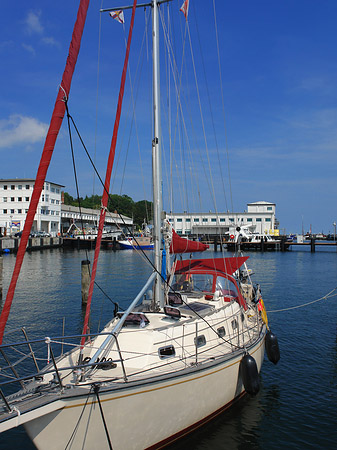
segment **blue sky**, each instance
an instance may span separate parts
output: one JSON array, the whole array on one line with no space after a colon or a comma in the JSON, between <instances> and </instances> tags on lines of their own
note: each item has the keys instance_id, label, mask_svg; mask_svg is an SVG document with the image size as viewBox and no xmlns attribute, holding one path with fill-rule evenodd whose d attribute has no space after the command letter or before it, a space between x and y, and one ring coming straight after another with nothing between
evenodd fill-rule
<instances>
[{"instance_id":1,"label":"blue sky","mask_svg":"<svg viewBox=\"0 0 337 450\"><path fill-rule=\"evenodd\" d=\"M316 1L312 0L267 0L215 1L219 36L227 136L233 203L230 199L221 103L212 1L191 0L189 21L196 63L201 69L198 76L201 99L205 107L205 122L211 166L222 166L223 184L218 171L213 178L218 212L228 209L243 211L247 203L262 200L275 202L281 229L287 232L300 232L303 224L306 231L312 225L313 232L333 232L332 222L337 220L336 192L337 142L337 32L336 28L337 4L335 0ZM64 67L78 4L75 0L54 2L47 0L9 2L5 0L2 5L0 33L1 80L0 113L0 178L35 177L47 129ZM129 3L124 0L109 2L91 2L78 63L73 80L69 108L103 177L112 131L124 53L124 29L106 15L102 16L100 60L98 65L99 8ZM118 145L123 151L118 166L119 173L114 180L113 192L127 194L136 200L151 196L150 173L151 132L149 122L151 111L148 101L149 85L143 84L137 91L137 124L130 139L128 125L122 119ZM65 185L68 192L75 194L66 122L64 121L48 174L48 180ZM199 153L186 157L186 178L198 176L202 209L215 210L208 188L211 177L204 173ZM102 192L76 141L77 165L79 173L81 195ZM143 34L144 12L140 11L137 17L131 59L131 73L135 74ZM180 192L174 203L175 210L196 209L197 201ZM176 28L183 30L184 22L179 3L172 17ZM131 111L129 82L127 82L123 115L124 120ZM195 128L199 135L192 147L203 141L201 122L196 119ZM198 107L195 91L191 89L191 113L193 117ZM211 135L213 127L217 130L218 151ZM163 177L167 180L167 160L165 156ZM126 30L131 16L126 13ZM199 53L197 28L202 49ZM222 188L224 184L226 188L227 201ZM212 116L207 108L212 103ZM170 209L165 193L166 209ZM152 71L148 69L142 69L145 74ZM206 72L207 85L203 77ZM193 77L189 71L191 85Z\"/></svg>"}]
</instances>

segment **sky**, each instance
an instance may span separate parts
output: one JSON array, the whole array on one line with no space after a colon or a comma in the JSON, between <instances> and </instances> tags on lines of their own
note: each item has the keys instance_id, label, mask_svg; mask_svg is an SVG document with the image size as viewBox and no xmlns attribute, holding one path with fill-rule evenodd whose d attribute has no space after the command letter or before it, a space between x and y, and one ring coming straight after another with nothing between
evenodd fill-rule
<instances>
[{"instance_id":1,"label":"sky","mask_svg":"<svg viewBox=\"0 0 337 450\"><path fill-rule=\"evenodd\" d=\"M244 211L249 202L264 201L276 203L276 214L282 232L291 233L305 231L333 233L333 222L337 220L336 188L337 148L337 2L333 0L255 0L214 0L218 36L225 118L224 122L213 9L213 0L190 0L189 27L193 42L194 63L198 68L199 93L192 85L194 81L193 67L184 73L187 111L176 127L172 121L172 140L185 148L183 157L177 151L175 163L182 162L180 173L184 181L173 180L178 192L175 202L171 202L164 186L164 208L178 212L188 209ZM1 94L0 99L0 178L34 178L36 173L65 63L79 1L19 0L15 3L3 0L0 21ZM113 127L125 47L125 38L130 22L130 12L125 12L125 29L106 14L100 15L99 8L129 4L124 0L91 1L68 104L70 112L103 179ZM149 83L138 84L137 72L150 75L152 67L148 64L150 49L141 51L143 39L147 42L150 35L144 35L145 12L138 10L130 56L130 82L128 76L116 156L116 172L113 176L112 193L129 195L136 201L151 197L151 89ZM67 124L65 119L55 149L46 180L63 185L71 195L76 195ZM102 190L77 140L73 135L81 196L101 194ZM180 65L186 23L179 9L182 2L172 2L172 27L179 32L172 46L177 49L177 61ZM168 160L169 143L163 146L163 182L169 178ZM204 109L204 120L194 118L199 107L199 97ZM163 134L167 135L168 117L162 112ZM166 69L170 62L163 57L162 82L166 77ZM207 154L197 149L207 139ZM186 42L186 59L192 63L190 50ZM184 138L184 127L189 121L192 125ZM193 199L188 193L193 185L196 190ZM209 166L214 166L214 175L208 174ZM164 93L162 103L169 103Z\"/></svg>"}]
</instances>

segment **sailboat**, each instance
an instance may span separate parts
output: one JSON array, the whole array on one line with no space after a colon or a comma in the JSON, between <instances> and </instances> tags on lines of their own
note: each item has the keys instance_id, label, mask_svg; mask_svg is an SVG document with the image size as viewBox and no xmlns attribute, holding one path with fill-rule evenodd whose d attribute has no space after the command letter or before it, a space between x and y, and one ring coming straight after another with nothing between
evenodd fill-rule
<instances>
[{"instance_id":1,"label":"sailboat","mask_svg":"<svg viewBox=\"0 0 337 450\"><path fill-rule=\"evenodd\" d=\"M220 413L246 393L256 395L259 389L259 376L266 348L268 357L274 364L280 359L276 336L270 331L266 312L259 288L253 285L246 263L248 257L239 254L232 257L175 259L172 263L170 255L207 251L207 245L197 241L190 241L179 236L164 217L161 188L161 146L159 110L158 9L162 1L153 0L147 6L152 8L154 134L152 142L153 159L154 249L153 272L124 312L117 311L100 333L93 334L88 332L88 319L95 274L95 262L92 269L87 311L82 336L66 336L14 343L2 338L15 288L16 281L29 232L29 220L34 217L34 198L39 198L39 186L43 185L44 163L40 165L31 206L32 210L28 213L12 279L0 320L1 353L5 360L5 367L1 367L1 374L8 375L0 385L0 433L22 424L37 449L130 449L160 448L194 430ZM70 80L63 79L55 107L56 117L51 126L55 142L55 120L60 128L65 109L64 98L69 96ZM68 62L76 62L77 54L73 55L74 41L80 40L88 5L88 0L81 0ZM27 364L27 357L34 365L34 373L19 377L16 364L7 355L16 348L21 362ZM97 262L109 188L108 174L105 183L95 257ZM34 346L42 343L49 363L40 370ZM127 56L136 8L136 0L133 4L127 51ZM50 152L50 142L47 135L46 152ZM19 384L19 390L13 393L11 386ZM188 5L188 0L182 8L185 15ZM58 357L56 351L61 345L63 349ZM65 345L70 349L63 353ZM152 296L144 295L150 290ZM64 72L69 75L69 66Z\"/></svg>"}]
</instances>

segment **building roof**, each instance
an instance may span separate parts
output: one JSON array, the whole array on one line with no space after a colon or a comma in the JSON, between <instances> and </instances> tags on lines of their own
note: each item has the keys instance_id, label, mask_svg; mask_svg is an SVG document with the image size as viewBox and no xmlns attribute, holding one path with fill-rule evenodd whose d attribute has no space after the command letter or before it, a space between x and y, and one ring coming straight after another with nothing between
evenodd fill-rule
<instances>
[{"instance_id":1,"label":"building roof","mask_svg":"<svg viewBox=\"0 0 337 450\"><path fill-rule=\"evenodd\" d=\"M34 182L34 184L36 180L33 178L18 178L4 179L0 178L0 182ZM61 187L65 187L66 186L53 182L52 182L45 180L45 182L51 184Z\"/></svg>"},{"instance_id":2,"label":"building roof","mask_svg":"<svg viewBox=\"0 0 337 450\"><path fill-rule=\"evenodd\" d=\"M255 202L247 203L247 205L273 205L277 206L275 205L277 204L269 202L265 201L259 201Z\"/></svg>"}]
</instances>

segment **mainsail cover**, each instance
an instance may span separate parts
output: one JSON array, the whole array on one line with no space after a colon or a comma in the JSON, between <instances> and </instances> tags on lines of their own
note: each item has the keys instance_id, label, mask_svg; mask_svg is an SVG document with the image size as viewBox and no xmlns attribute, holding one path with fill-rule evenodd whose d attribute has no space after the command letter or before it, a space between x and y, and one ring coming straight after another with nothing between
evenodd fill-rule
<instances>
[{"instance_id":1,"label":"mainsail cover","mask_svg":"<svg viewBox=\"0 0 337 450\"><path fill-rule=\"evenodd\" d=\"M89 4L89 0L81 0L78 10L77 17L74 27L68 55L61 83L56 100L44 146L36 178L34 189L31 200L17 254L15 265L7 294L5 303L0 318L0 344L2 343L4 331L8 318L23 260L27 244L41 194L57 138L65 113L65 106L64 97L68 98L70 90L71 82L80 48L81 40L86 19Z\"/></svg>"},{"instance_id":2,"label":"mainsail cover","mask_svg":"<svg viewBox=\"0 0 337 450\"><path fill-rule=\"evenodd\" d=\"M230 257L226 258L199 259L176 261L175 274L183 273L187 272L192 273L205 273L216 272L225 273L231 275L239 269L249 257Z\"/></svg>"},{"instance_id":3,"label":"mainsail cover","mask_svg":"<svg viewBox=\"0 0 337 450\"><path fill-rule=\"evenodd\" d=\"M198 241L194 241L184 238L180 237L172 228L172 240L170 246L170 253L172 254L181 253L185 253L200 252L204 251L209 248L209 245L203 243Z\"/></svg>"}]
</instances>

